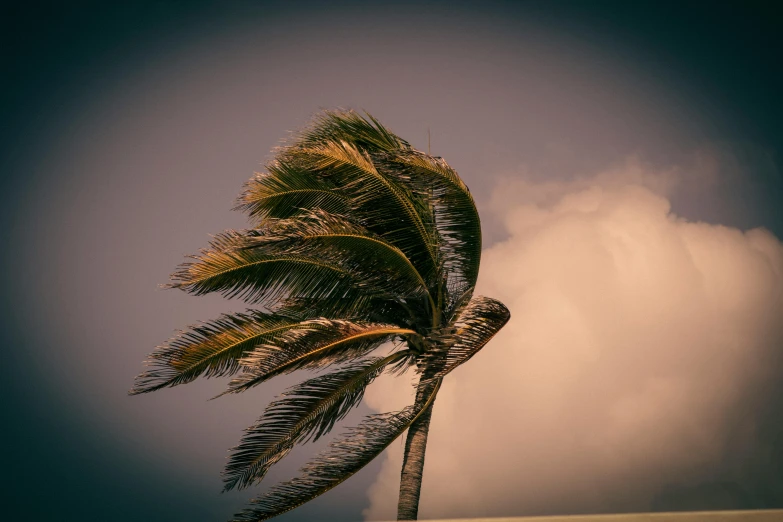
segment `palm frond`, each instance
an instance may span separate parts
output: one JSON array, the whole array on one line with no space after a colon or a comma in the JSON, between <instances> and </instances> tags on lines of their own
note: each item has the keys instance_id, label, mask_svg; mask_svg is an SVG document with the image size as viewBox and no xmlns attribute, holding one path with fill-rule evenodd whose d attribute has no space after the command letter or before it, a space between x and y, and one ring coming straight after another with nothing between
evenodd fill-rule
<instances>
[{"instance_id":1,"label":"palm frond","mask_svg":"<svg viewBox=\"0 0 783 522\"><path fill-rule=\"evenodd\" d=\"M150 354L146 363L150 368L136 378L134 388L129 392L132 395L154 391L165 387L188 383L203 374L207 377L224 376L234 374L240 369L239 359L258 344L269 341L289 329L296 327L298 321L286 315L265 313L258 311L248 311L248 313L226 314L215 320L191 326L189 330L181 332Z\"/></svg>"},{"instance_id":2,"label":"palm frond","mask_svg":"<svg viewBox=\"0 0 783 522\"><path fill-rule=\"evenodd\" d=\"M365 117L352 110L327 110L318 114L307 127L296 136L298 144L305 146L310 146L324 143L344 141L352 144L361 150L368 152L374 152L387 151L410 148L409 143L387 129L376 119L367 112Z\"/></svg>"},{"instance_id":3,"label":"palm frond","mask_svg":"<svg viewBox=\"0 0 783 522\"><path fill-rule=\"evenodd\" d=\"M480 218L470 191L456 172L443 159L430 156L414 150L401 150L375 157L376 162L383 171L407 186L415 193L426 194L433 205L434 217L439 235L441 239L439 246L446 271L463 282L467 286L475 285L479 269L482 244Z\"/></svg>"},{"instance_id":4,"label":"palm frond","mask_svg":"<svg viewBox=\"0 0 783 522\"><path fill-rule=\"evenodd\" d=\"M429 208L420 202L421 198L413 194L406 188L388 178L378 170L367 155L350 143L342 141L323 143L306 147L297 146L286 149L285 154L286 159L319 176L327 179L349 198L353 206L352 214L365 226L404 252L424 278L430 282L438 270L437 248L437 238L432 227L432 218L428 216Z\"/></svg>"},{"instance_id":5,"label":"palm frond","mask_svg":"<svg viewBox=\"0 0 783 522\"><path fill-rule=\"evenodd\" d=\"M234 209L247 212L252 223L258 225L268 218L288 218L317 209L339 214L349 213L352 207L349 198L341 193L329 180L318 177L303 169L284 161L276 161L267 166L268 173L258 173L246 183Z\"/></svg>"},{"instance_id":6,"label":"palm frond","mask_svg":"<svg viewBox=\"0 0 783 522\"><path fill-rule=\"evenodd\" d=\"M256 424L247 429L239 445L233 449L224 473L225 490L244 488L262 479L270 467L288 454L295 444L317 439L331 430L335 423L342 419L347 413L361 402L366 388L389 365L403 359L408 355L408 351L400 351L383 358L373 358L354 362L350 365L334 372L316 377L291 388L283 393L284 398L272 402Z\"/></svg>"},{"instance_id":7,"label":"palm frond","mask_svg":"<svg viewBox=\"0 0 783 522\"><path fill-rule=\"evenodd\" d=\"M457 281L455 277L447 281L446 301L444 304L444 324L450 324L461 314L465 307L469 305L474 293L475 287L463 281Z\"/></svg>"},{"instance_id":8,"label":"palm frond","mask_svg":"<svg viewBox=\"0 0 783 522\"><path fill-rule=\"evenodd\" d=\"M456 319L449 328L444 329L443 333L432 335L431 340L436 347L423 355L421 367L426 372L427 367L437 366L436 378L441 378L468 360L481 350L510 319L510 312L500 301L482 296L476 296L461 311Z\"/></svg>"},{"instance_id":9,"label":"palm frond","mask_svg":"<svg viewBox=\"0 0 783 522\"><path fill-rule=\"evenodd\" d=\"M401 250L374 233L342 216L329 213L322 210L316 210L293 219L268 220L263 230L250 232L242 243L242 249L256 249L260 252L303 256L320 259L341 267L360 279L376 293L384 292L390 296L407 298L428 295L427 284L413 264Z\"/></svg>"},{"instance_id":10,"label":"palm frond","mask_svg":"<svg viewBox=\"0 0 783 522\"><path fill-rule=\"evenodd\" d=\"M245 510L235 516L234 522L254 522L269 519L291 510L327 492L352 476L376 457L404 432L416 419L430 408L441 383L437 380L427 400L418 406L410 406L400 411L370 416L356 427L351 429L342 437L331 443L329 448L301 470L301 476L274 486L266 494L251 501L254 507Z\"/></svg>"},{"instance_id":11,"label":"palm frond","mask_svg":"<svg viewBox=\"0 0 783 522\"><path fill-rule=\"evenodd\" d=\"M200 254L192 257L195 261L181 264L179 268L171 277L173 282L165 287L181 289L197 295L218 291L228 298L239 297L251 303L273 302L283 296L298 296L322 299L338 298L355 283L351 273L337 265L315 257L282 253L266 253L257 249L241 249L246 239L241 232L230 231L217 236L210 248L202 250Z\"/></svg>"},{"instance_id":12,"label":"palm frond","mask_svg":"<svg viewBox=\"0 0 783 522\"><path fill-rule=\"evenodd\" d=\"M229 383L229 389L224 393L238 393L278 375L305 368L310 369L319 368L352 360L364 356L385 342L397 337L418 335L415 331L388 324L363 323L341 320L314 319L300 324L296 329L292 329L275 338L272 343L260 345L239 360L245 371Z\"/></svg>"},{"instance_id":13,"label":"palm frond","mask_svg":"<svg viewBox=\"0 0 783 522\"><path fill-rule=\"evenodd\" d=\"M303 319L313 319L321 317L329 319L343 319L352 321L396 324L407 328L416 329L415 319L422 315L418 310L426 310L422 303L418 301L407 303L403 300L394 300L382 295L370 295L360 292L349 291L342 298L326 300L294 297L281 300L272 309L277 311L294 314Z\"/></svg>"}]
</instances>

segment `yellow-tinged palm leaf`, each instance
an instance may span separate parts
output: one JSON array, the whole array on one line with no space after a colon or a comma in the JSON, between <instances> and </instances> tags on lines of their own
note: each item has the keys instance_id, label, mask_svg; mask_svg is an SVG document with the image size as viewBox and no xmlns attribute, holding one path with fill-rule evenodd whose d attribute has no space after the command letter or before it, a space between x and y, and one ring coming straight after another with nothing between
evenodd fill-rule
<instances>
[{"instance_id":1,"label":"yellow-tinged palm leaf","mask_svg":"<svg viewBox=\"0 0 783 522\"><path fill-rule=\"evenodd\" d=\"M369 295L359 292L350 292L340 299L327 300L304 298L289 298L279 301L279 307L274 307L274 311L285 310L295 314L303 319L312 319L323 317L330 319L342 319L361 322L388 323L411 329L416 329L416 318L426 317L428 308L420 301L393 300L383 295Z\"/></svg>"},{"instance_id":2,"label":"yellow-tinged palm leaf","mask_svg":"<svg viewBox=\"0 0 783 522\"><path fill-rule=\"evenodd\" d=\"M364 356L385 342L398 337L418 336L416 331L387 324L363 323L341 320L316 319L304 322L298 327L276 337L272 343L260 345L239 360L245 371L230 382L227 393L234 393L243 391L278 375L305 368L313 369L349 361Z\"/></svg>"},{"instance_id":3,"label":"yellow-tinged palm leaf","mask_svg":"<svg viewBox=\"0 0 783 522\"><path fill-rule=\"evenodd\" d=\"M456 172L441 158L437 158L412 150L401 150L379 156L376 162L382 171L410 187L413 192L427 195L432 204L436 226L440 237L439 248L444 267L451 277L456 279L454 285L466 288L475 286L479 269L482 244L480 218L470 191Z\"/></svg>"},{"instance_id":4,"label":"yellow-tinged palm leaf","mask_svg":"<svg viewBox=\"0 0 783 522\"><path fill-rule=\"evenodd\" d=\"M357 361L336 371L310 379L284 392L282 398L271 403L256 424L247 429L239 445L231 450L229 461L224 472L225 490L246 487L262 479L269 468L289 453L295 444L317 439L330 431L335 424L361 402L366 387L390 365L408 356L411 352L404 350L385 357Z\"/></svg>"},{"instance_id":5,"label":"yellow-tinged palm leaf","mask_svg":"<svg viewBox=\"0 0 783 522\"><path fill-rule=\"evenodd\" d=\"M138 376L131 394L151 392L162 388L191 382L201 375L208 377L231 375L240 369L239 359L257 345L269 341L289 329L296 327L299 321L284 315L263 313L259 311L250 311L243 314L224 315L215 320L192 326L186 331L180 333L150 354L147 364L150 368Z\"/></svg>"},{"instance_id":6,"label":"yellow-tinged palm leaf","mask_svg":"<svg viewBox=\"0 0 783 522\"><path fill-rule=\"evenodd\" d=\"M422 276L431 282L438 272L437 238L429 208L407 189L379 172L368 156L350 143L342 142L327 142L306 147L293 146L285 150L285 156L287 160L318 176L328 180L339 188L340 192L350 199L352 206L351 217L401 250L411 261Z\"/></svg>"},{"instance_id":7,"label":"yellow-tinged palm leaf","mask_svg":"<svg viewBox=\"0 0 783 522\"><path fill-rule=\"evenodd\" d=\"M424 296L433 304L426 282L406 254L382 237L342 216L318 210L293 219L279 220L268 220L261 231L250 231L240 243L233 235L230 240L243 249L256 249L260 252L318 257L347 270L372 287L375 294L385 293L389 298L409 300Z\"/></svg>"},{"instance_id":8,"label":"yellow-tinged palm leaf","mask_svg":"<svg viewBox=\"0 0 783 522\"><path fill-rule=\"evenodd\" d=\"M338 188L327 180L314 175L285 161L276 161L267 166L268 173L258 173L245 184L245 189L238 199L234 209L248 212L252 223L261 224L266 218L287 218L318 209L339 214L349 213L352 207L349 198L341 193Z\"/></svg>"},{"instance_id":9,"label":"yellow-tinged palm leaf","mask_svg":"<svg viewBox=\"0 0 783 522\"><path fill-rule=\"evenodd\" d=\"M341 297L356 282L348 270L318 258L280 253L267 254L258 250L231 248L224 244L231 238L239 238L238 232L220 235L211 249L202 250L199 256L192 256L197 261L182 264L172 276L173 282L166 287L177 288L199 295L219 291L228 298L237 297L252 303L273 302L283 296L297 296L324 299Z\"/></svg>"},{"instance_id":10,"label":"yellow-tinged palm leaf","mask_svg":"<svg viewBox=\"0 0 783 522\"><path fill-rule=\"evenodd\" d=\"M254 507L245 510L235 516L234 522L255 522L269 519L291 510L325 493L348 479L379 455L421 416L425 412L430 408L440 387L439 379L430 388L426 401L416 405L407 407L401 411L370 416L357 426L351 429L342 437L331 443L328 449L311 462L301 469L301 476L274 486L264 495L251 501Z\"/></svg>"}]
</instances>

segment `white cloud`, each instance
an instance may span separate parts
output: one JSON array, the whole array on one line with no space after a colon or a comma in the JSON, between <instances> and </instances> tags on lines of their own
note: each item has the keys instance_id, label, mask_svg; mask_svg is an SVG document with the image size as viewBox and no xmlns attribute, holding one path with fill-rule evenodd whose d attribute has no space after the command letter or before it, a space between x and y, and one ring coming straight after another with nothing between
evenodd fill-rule
<instances>
[{"instance_id":1,"label":"white cloud","mask_svg":"<svg viewBox=\"0 0 783 522\"><path fill-rule=\"evenodd\" d=\"M736 433L754 433L756 419L746 412L757 402L758 383L774 379L774 349L783 339L783 244L763 229L746 230L683 220L670 212L669 197L683 178L682 171L652 172L634 159L620 167L588 179L565 182L506 181L498 185L492 207L500 212L509 238L484 251L478 293L502 300L511 309L512 320L483 351L449 377L436 400L426 459L420 518L649 509L652 498L667 482L697 483L715 474ZM369 493L371 503L364 515L369 519L394 519L402 448L395 443ZM384 377L368 392L367 403L376 410L390 411L411 400L409 388Z\"/></svg>"}]
</instances>

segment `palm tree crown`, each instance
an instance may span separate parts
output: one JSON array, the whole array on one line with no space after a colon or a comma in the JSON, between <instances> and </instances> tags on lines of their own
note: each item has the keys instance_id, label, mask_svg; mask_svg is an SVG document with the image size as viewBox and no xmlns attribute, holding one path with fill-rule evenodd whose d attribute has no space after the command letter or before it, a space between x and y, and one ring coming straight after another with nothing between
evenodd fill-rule
<instances>
[{"instance_id":1,"label":"palm tree crown","mask_svg":"<svg viewBox=\"0 0 783 522\"><path fill-rule=\"evenodd\" d=\"M244 488L260 481L272 465L284 458L295 445L319 439L361 401L366 387L383 372L401 372L411 367L420 375L414 404L396 412L373 415L335 441L294 479L275 486L234 517L238 521L265 520L294 508L330 490L361 469L408 429L402 474L398 518L416 519L427 435L433 403L443 377L477 353L511 317L506 307L494 299L473 296L481 254L481 231L478 213L468 188L446 161L417 151L370 116L342 110L322 112L288 144L278 149L274 161L247 183L236 208L248 212L253 228L217 234L207 248L179 267L168 286L199 295L214 291L250 302L258 308L195 325L158 347L149 357L147 370L136 378L133 395L189 382L200 376L234 376L224 393L242 392L273 377L300 369L330 369L291 388L268 406L256 424L247 429L239 445L232 450L224 474L225 489ZM387 342L395 342L391 354L379 357L372 352Z\"/></svg>"}]
</instances>

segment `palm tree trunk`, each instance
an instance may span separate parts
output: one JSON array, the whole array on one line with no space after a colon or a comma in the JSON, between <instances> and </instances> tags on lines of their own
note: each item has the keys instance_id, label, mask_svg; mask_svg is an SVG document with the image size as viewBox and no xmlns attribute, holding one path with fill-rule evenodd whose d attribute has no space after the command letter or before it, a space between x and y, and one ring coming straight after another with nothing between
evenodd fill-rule
<instances>
[{"instance_id":1,"label":"palm tree trunk","mask_svg":"<svg viewBox=\"0 0 783 522\"><path fill-rule=\"evenodd\" d=\"M434 400L426 411L421 414L410 426L406 439L400 485L397 520L417 520L418 507L422 480L426 445ZM417 391L416 406L421 406L427 399L432 391L433 384L431 381L425 385L420 384Z\"/></svg>"}]
</instances>

